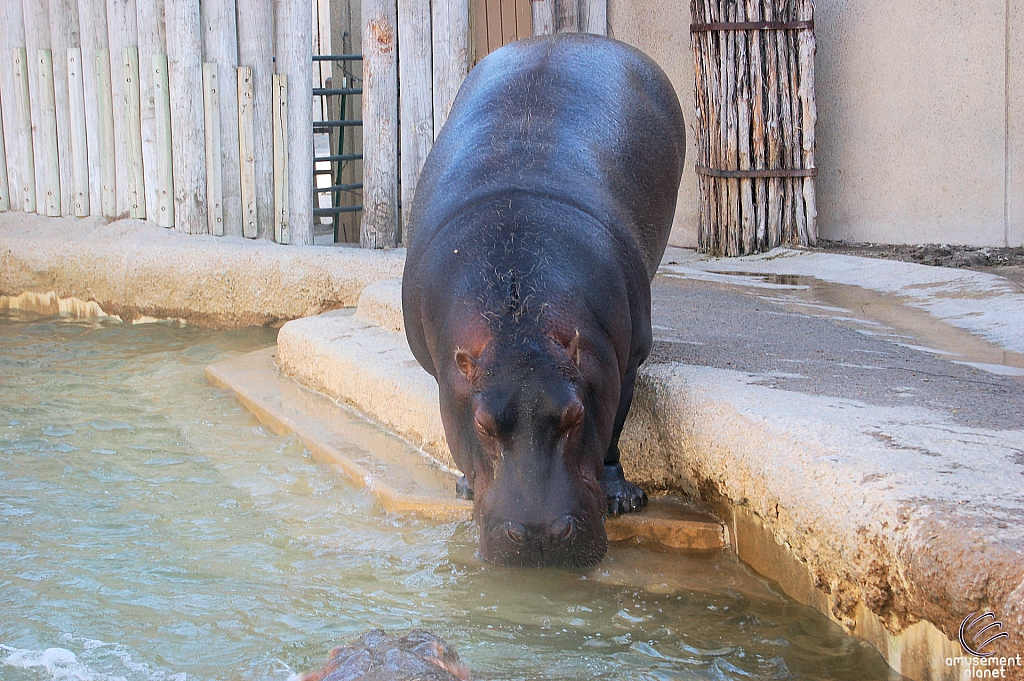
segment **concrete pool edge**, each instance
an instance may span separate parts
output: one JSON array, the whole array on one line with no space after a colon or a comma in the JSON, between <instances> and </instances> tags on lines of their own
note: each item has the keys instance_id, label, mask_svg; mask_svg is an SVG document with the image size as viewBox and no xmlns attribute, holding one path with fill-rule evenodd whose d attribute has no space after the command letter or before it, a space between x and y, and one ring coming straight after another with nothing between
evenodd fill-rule
<instances>
[{"instance_id":1,"label":"concrete pool edge","mask_svg":"<svg viewBox=\"0 0 1024 681\"><path fill-rule=\"evenodd\" d=\"M337 308L354 306L363 287L375 281L401 276L405 250L281 246L264 240L184 234L139 220L127 219L109 222L102 218L44 218L31 214L8 212L0 215L0 306L50 313L62 306L96 314L96 310L82 306L98 306L100 313L130 321L141 319L176 319L200 326L219 328L271 325Z\"/></svg>"},{"instance_id":2,"label":"concrete pool edge","mask_svg":"<svg viewBox=\"0 0 1024 681\"><path fill-rule=\"evenodd\" d=\"M958 547L956 541L936 548L921 540L927 523L898 521L904 511L898 500L869 499L875 506L862 512L861 524L820 511L821 500L799 499L809 493L753 461L757 458L779 462L791 480L807 474L811 486L847 482L865 477L856 460L864 433L852 432L832 443L830 430L849 431L848 424L834 421L835 410L813 428L772 422L762 394L750 400L750 378L738 372L675 364L645 366L638 384L635 405L623 439L624 464L633 478L654 488L685 490L726 520L731 540L741 560L780 583L793 598L813 607L875 647L895 670L913 679L959 679L959 669L944 662L961 654L951 613L933 620L924 613L937 613L945 605L973 598L1011 623L1019 616L1012 592L980 593L972 580L986 584L992 569L1009 568L1011 580L1021 566L1012 555L986 556L988 563L979 567L961 562L924 571L929 562L940 561ZM379 282L365 289L357 314L333 313L286 323L279 335L280 362L285 371L304 384L347 402L450 463L438 415L436 385L416 364L397 328L401 310L396 282ZM979 529L963 526L963 535L955 537L965 546L979 539ZM879 518L903 525L865 533L865 526ZM836 467L830 462L839 454L855 461ZM883 599L894 601L887 579L898 592L900 609ZM878 569L881 559L889 572L879 581ZM772 398L786 397L785 391L774 391ZM964 576L947 572L964 567ZM850 499L851 508L865 501ZM790 456L794 445L801 456ZM698 452L715 452L709 459ZM825 472L834 480L818 479ZM961 587L971 594L953 593ZM719 433L731 435L716 442Z\"/></svg>"}]
</instances>

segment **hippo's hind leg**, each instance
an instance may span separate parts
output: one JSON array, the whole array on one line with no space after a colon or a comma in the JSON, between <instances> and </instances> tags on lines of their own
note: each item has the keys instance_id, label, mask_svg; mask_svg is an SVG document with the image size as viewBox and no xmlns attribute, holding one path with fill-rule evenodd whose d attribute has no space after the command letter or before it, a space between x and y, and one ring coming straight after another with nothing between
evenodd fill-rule
<instances>
[{"instance_id":1,"label":"hippo's hind leg","mask_svg":"<svg viewBox=\"0 0 1024 681\"><path fill-rule=\"evenodd\" d=\"M619 438L632 402L638 361L626 373L621 386L620 399L614 423L611 443L604 459L604 474L601 485L607 500L609 515L615 515L639 511L649 502L646 493L638 486L626 480L619 460L620 454L618 446Z\"/></svg>"}]
</instances>

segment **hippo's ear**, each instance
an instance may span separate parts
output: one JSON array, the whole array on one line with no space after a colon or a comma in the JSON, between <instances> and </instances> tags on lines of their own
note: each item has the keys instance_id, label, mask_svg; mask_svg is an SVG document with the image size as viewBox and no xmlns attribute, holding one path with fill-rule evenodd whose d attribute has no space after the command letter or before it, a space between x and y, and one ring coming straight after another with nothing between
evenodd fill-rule
<instances>
[{"instance_id":1,"label":"hippo's ear","mask_svg":"<svg viewBox=\"0 0 1024 681\"><path fill-rule=\"evenodd\" d=\"M580 361L580 332L577 328L573 337L565 347L567 353L575 366L579 367Z\"/></svg>"},{"instance_id":2,"label":"hippo's ear","mask_svg":"<svg viewBox=\"0 0 1024 681\"><path fill-rule=\"evenodd\" d=\"M474 383L479 373L477 359L465 351L460 349L455 353L455 360L462 374L472 383Z\"/></svg>"}]
</instances>

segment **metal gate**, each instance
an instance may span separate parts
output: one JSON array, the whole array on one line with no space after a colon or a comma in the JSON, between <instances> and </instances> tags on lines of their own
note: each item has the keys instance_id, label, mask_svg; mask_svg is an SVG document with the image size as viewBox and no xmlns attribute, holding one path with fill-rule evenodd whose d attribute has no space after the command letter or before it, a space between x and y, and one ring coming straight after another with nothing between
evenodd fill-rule
<instances>
[{"instance_id":1,"label":"metal gate","mask_svg":"<svg viewBox=\"0 0 1024 681\"><path fill-rule=\"evenodd\" d=\"M333 68L331 77L320 80L320 87L313 87L313 96L321 101L314 111L319 111L322 119L313 121L314 145L314 207L313 212L315 233L327 225L333 226L333 243L359 243L359 226L356 220L345 220L345 215L362 212L362 152L355 130L362 127L362 120L355 117L361 110L362 81L353 68L341 68L341 87L333 87L340 69ZM362 54L342 54L338 55L313 55L314 64L326 62L348 66L362 61Z\"/></svg>"}]
</instances>

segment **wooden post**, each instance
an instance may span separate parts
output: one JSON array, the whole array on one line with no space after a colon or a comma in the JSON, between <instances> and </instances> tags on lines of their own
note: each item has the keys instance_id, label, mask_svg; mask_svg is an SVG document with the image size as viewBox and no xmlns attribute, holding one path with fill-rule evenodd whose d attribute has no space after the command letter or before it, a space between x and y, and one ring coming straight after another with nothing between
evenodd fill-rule
<instances>
[{"instance_id":1,"label":"wooden post","mask_svg":"<svg viewBox=\"0 0 1024 681\"><path fill-rule=\"evenodd\" d=\"M430 0L398 0L398 15L399 81L401 89L400 104L401 158L400 162L402 217L402 241L408 244L412 227L409 217L419 174L433 141L432 59Z\"/></svg>"},{"instance_id":2,"label":"wooden post","mask_svg":"<svg viewBox=\"0 0 1024 681\"><path fill-rule=\"evenodd\" d=\"M245 235L251 238L274 238L274 196L272 107L274 38L273 28L274 24L273 5L267 0L237 0L239 65L250 69L251 108L246 114L251 114L252 126L252 149L255 205L251 208L247 205ZM254 233L249 221L255 211L257 226ZM239 88L244 86L240 79Z\"/></svg>"},{"instance_id":3,"label":"wooden post","mask_svg":"<svg viewBox=\"0 0 1024 681\"><path fill-rule=\"evenodd\" d=\"M552 35L555 31L555 0L531 0L531 4L533 35L537 36L542 35Z\"/></svg>"},{"instance_id":4,"label":"wooden post","mask_svg":"<svg viewBox=\"0 0 1024 681\"><path fill-rule=\"evenodd\" d=\"M251 67L238 67L237 85L240 179L240 187L243 227L243 236L247 238L256 238L258 234L257 188L254 131L254 110L253 71Z\"/></svg>"},{"instance_id":5,"label":"wooden post","mask_svg":"<svg viewBox=\"0 0 1024 681\"><path fill-rule=\"evenodd\" d=\"M31 146L31 121L25 119L29 114L27 106L27 75L25 63L25 42L23 13L21 0L0 0L0 58L0 105L2 109L6 148L6 165L11 206L13 210L35 212L34 168ZM25 97L24 102L22 98L23 80Z\"/></svg>"},{"instance_id":6,"label":"wooden post","mask_svg":"<svg viewBox=\"0 0 1024 681\"><path fill-rule=\"evenodd\" d=\"M397 183L398 179L397 150L398 91L395 36L397 8L395 0L365 0L363 4L363 98L364 150L363 209L360 238L361 245L366 248L389 248L397 245ZM440 64L435 60L434 118L436 132L444 122L437 123L437 71ZM438 13L434 12L435 54L437 59L438 34L445 24L438 23ZM447 6L447 0L435 0L434 7Z\"/></svg>"},{"instance_id":7,"label":"wooden post","mask_svg":"<svg viewBox=\"0 0 1024 681\"><path fill-rule=\"evenodd\" d=\"M42 202L37 207L37 213L58 218L61 214L60 179L60 163L58 145L56 109L53 76L52 50L48 49L38 49L36 67L37 73L36 109L39 114L36 130L36 146L39 156L37 160L37 176L41 178L42 194Z\"/></svg>"},{"instance_id":8,"label":"wooden post","mask_svg":"<svg viewBox=\"0 0 1024 681\"><path fill-rule=\"evenodd\" d=\"M174 195L172 149L171 111L168 75L168 57L164 54L158 54L153 56L153 81L155 120L156 180L157 208L155 216L151 216L161 227L170 228L174 227Z\"/></svg>"},{"instance_id":9,"label":"wooden post","mask_svg":"<svg viewBox=\"0 0 1024 681\"><path fill-rule=\"evenodd\" d=\"M96 50L97 96L97 120L99 127L98 148L101 182L101 215L114 219L118 214L117 189L117 161L115 117L113 111L113 89L109 49L104 48Z\"/></svg>"},{"instance_id":10,"label":"wooden post","mask_svg":"<svg viewBox=\"0 0 1024 681\"><path fill-rule=\"evenodd\" d=\"M218 67L216 63L207 62L203 64L205 141L207 178L207 212L209 233L218 236L223 236L225 232L224 219L221 132L220 89L218 74Z\"/></svg>"},{"instance_id":11,"label":"wooden post","mask_svg":"<svg viewBox=\"0 0 1024 681\"><path fill-rule=\"evenodd\" d=\"M71 127L71 149L74 195L74 216L85 217L90 214L90 189L86 113L83 65L81 48L68 48L67 59L67 66Z\"/></svg>"},{"instance_id":12,"label":"wooden post","mask_svg":"<svg viewBox=\"0 0 1024 681\"><path fill-rule=\"evenodd\" d=\"M444 124L459 88L468 72L469 62L469 0L433 0L431 4L432 18L434 82L433 86L434 136L436 138ZM364 31L364 51L369 51L368 40ZM364 144L366 139L364 130Z\"/></svg>"},{"instance_id":13,"label":"wooden post","mask_svg":"<svg viewBox=\"0 0 1024 681\"><path fill-rule=\"evenodd\" d=\"M128 136L127 161L127 192L129 200L129 216L133 218L146 219L146 195L142 133L140 80L139 75L139 55L137 46L127 46L123 53L123 71L127 130Z\"/></svg>"},{"instance_id":14,"label":"wooden post","mask_svg":"<svg viewBox=\"0 0 1024 681\"><path fill-rule=\"evenodd\" d=\"M236 24L236 8L234 0L203 0L201 5L204 30L205 61L216 65L217 96L220 137L218 144L221 156L218 162L221 169L221 234L243 236L243 217L240 180L237 84L238 47Z\"/></svg>"},{"instance_id":15,"label":"wooden post","mask_svg":"<svg viewBox=\"0 0 1024 681\"><path fill-rule=\"evenodd\" d=\"M312 207L313 185L312 88L312 8L310 0L275 0L277 9L275 21L276 71L287 77L288 186L288 224L289 242L298 245L313 245L313 230Z\"/></svg>"},{"instance_id":16,"label":"wooden post","mask_svg":"<svg viewBox=\"0 0 1024 681\"><path fill-rule=\"evenodd\" d=\"M41 215L60 216L60 174L57 144L56 106L54 98L49 13L48 3L42 3L32 0L24 0L25 41L28 58L29 85L34 149L37 155L35 161L37 197L36 212Z\"/></svg>"},{"instance_id":17,"label":"wooden post","mask_svg":"<svg viewBox=\"0 0 1024 681\"><path fill-rule=\"evenodd\" d=\"M71 112L68 55L70 49L80 47L77 0L49 0L51 47L53 51L53 78L58 146L61 161L59 171L61 210L63 216L77 215L77 205L73 158L69 152L73 149L73 121Z\"/></svg>"},{"instance_id":18,"label":"wooden post","mask_svg":"<svg viewBox=\"0 0 1024 681\"><path fill-rule=\"evenodd\" d=\"M274 74L272 99L273 119L274 175L275 241L280 244L290 244L289 205L289 153L287 76L280 74Z\"/></svg>"},{"instance_id":19,"label":"wooden post","mask_svg":"<svg viewBox=\"0 0 1024 681\"><path fill-rule=\"evenodd\" d=\"M607 8L608 0L580 0L579 10L580 14L579 21L579 30L582 32L600 35L607 35Z\"/></svg>"},{"instance_id":20,"label":"wooden post","mask_svg":"<svg viewBox=\"0 0 1024 681\"><path fill-rule=\"evenodd\" d=\"M160 146L158 139L160 124L157 112L157 75L154 70L155 59L166 52L164 0L135 0L138 35L138 48L141 144L144 179L144 195L147 218L156 221L160 212L159 181L158 177Z\"/></svg>"},{"instance_id":21,"label":"wooden post","mask_svg":"<svg viewBox=\"0 0 1024 681\"><path fill-rule=\"evenodd\" d=\"M111 113L113 121L114 145L114 164L116 208L115 215L119 217L131 215L132 182L129 173L128 152L130 147L126 82L124 75L124 59L125 49L130 46L137 46L138 42L136 7L135 0L106 0L111 96Z\"/></svg>"},{"instance_id":22,"label":"wooden post","mask_svg":"<svg viewBox=\"0 0 1024 681\"><path fill-rule=\"evenodd\" d=\"M6 160L7 155L3 129L3 115L2 106L0 106L0 212L4 212L10 210L10 195ZM2 93L0 93L0 98L2 98Z\"/></svg>"},{"instance_id":23,"label":"wooden post","mask_svg":"<svg viewBox=\"0 0 1024 681\"><path fill-rule=\"evenodd\" d=\"M815 168L815 128L817 115L815 94L814 61L816 49L816 40L813 32L804 30L798 33L799 67L800 78L799 85L799 95L801 106L802 163L804 168ZM805 204L807 244L816 246L817 238L815 177L811 176L803 179L801 188ZM799 0L799 20L813 20L814 0Z\"/></svg>"},{"instance_id":24,"label":"wooden post","mask_svg":"<svg viewBox=\"0 0 1024 681\"><path fill-rule=\"evenodd\" d=\"M558 33L570 32L574 33L579 31L579 0L555 0L556 6L556 15L555 28Z\"/></svg>"},{"instance_id":25,"label":"wooden post","mask_svg":"<svg viewBox=\"0 0 1024 681\"><path fill-rule=\"evenodd\" d=\"M99 50L107 48L108 44L105 0L79 0L78 9L82 58L81 64L85 106L86 134L90 188L90 215L113 215L115 210L114 203L114 180L112 174L108 181L104 176L106 165L112 173L114 167L109 163L104 163L101 154L101 130L107 126L112 126L112 119L100 120L100 87L98 61L101 57ZM104 211L104 202L109 191L109 211ZM109 88L104 99L110 100ZM109 60L106 68L109 74ZM105 115L110 116L109 109Z\"/></svg>"},{"instance_id":26,"label":"wooden post","mask_svg":"<svg viewBox=\"0 0 1024 681\"><path fill-rule=\"evenodd\" d=\"M186 233L203 233L208 231L206 196L205 139L202 88L201 26L199 0L166 0L166 27L169 69L169 81L171 106L175 228Z\"/></svg>"},{"instance_id":27,"label":"wooden post","mask_svg":"<svg viewBox=\"0 0 1024 681\"><path fill-rule=\"evenodd\" d=\"M35 161L34 142L32 134L32 126L28 60L25 47L19 47L12 51L13 70L17 89L15 94L18 117L16 128L17 132L18 148L22 159L23 205L24 212L36 212L38 204L37 197L37 186L35 172Z\"/></svg>"}]
</instances>

